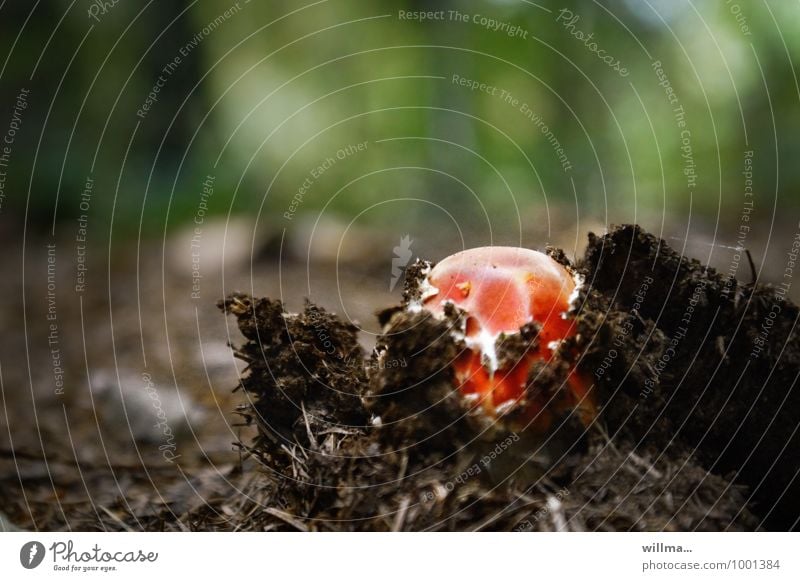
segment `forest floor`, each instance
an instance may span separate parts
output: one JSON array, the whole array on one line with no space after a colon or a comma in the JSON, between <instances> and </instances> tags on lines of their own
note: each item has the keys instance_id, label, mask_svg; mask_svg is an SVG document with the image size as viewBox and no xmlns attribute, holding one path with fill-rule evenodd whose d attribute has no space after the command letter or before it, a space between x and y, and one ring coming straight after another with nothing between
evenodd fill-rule
<instances>
[{"instance_id":1,"label":"forest floor","mask_svg":"<svg viewBox=\"0 0 800 581\"><path fill-rule=\"evenodd\" d=\"M245 365L228 346L245 344L233 317L226 317L214 303L235 290L257 297L282 298L288 311L301 311L305 297L359 326L358 340L367 354L381 332L374 312L398 302L402 284L391 290L392 241L365 241L349 254L331 257L324 247L289 249L292 240L268 240L251 259L248 224L241 224L224 235L241 241L215 257L212 252L214 231L206 232L202 279L195 278L186 231L162 241L100 249L91 256L84 289L77 293L74 248L68 236L53 243L43 238L27 244L24 262L21 247L0 257L4 275L0 287L4 301L0 321L6 330L0 343L0 386L4 413L0 417L0 516L25 530L332 529L300 514L263 479L270 469L263 456L253 457L242 448L253 442L258 430L243 421L259 396L236 389ZM568 489L551 477L541 488L515 491L514 502L527 503L527 518L520 512L498 524L489 516L503 513L509 494L477 487L458 501L467 504L481 498L488 508L468 521L441 517L442 526L424 525L433 528L518 528L528 523L531 529L558 529L562 508L552 515L554 497L563 507L565 490L572 490L572 503L596 493L608 471L629 473L631 487L652 488L669 481L682 464L689 477L682 485L687 498L697 489L736 494L739 489L679 454L658 464L631 450L619 449L605 427L588 446L591 451L577 459L569 469L587 472L587 481ZM664 505L664 518L614 523L598 514L570 520L572 528L686 528ZM381 516L379 529L414 528L409 512L416 504L409 494L397 494L397 508ZM711 260L724 274L736 251L721 245ZM415 250L415 256L428 257L457 250L431 242ZM707 238L694 236L685 254L710 256ZM559 242L571 257L583 257L583 243L570 236ZM734 527L756 528L760 519L748 517L741 496L734 499L743 510ZM765 261L762 279L780 278L782 259ZM386 247L381 256L366 260L363 248ZM737 274L746 281L750 279L750 265L743 259ZM5 231L7 248L19 242L17 233ZM443 483L454 466L445 465L437 477ZM725 519L707 520L712 529ZM788 295L797 300L799 284ZM648 509L631 502L631 511ZM671 247L684 247L665 236ZM408 470L393 464L382 469ZM656 497L663 501L666 485ZM56 268L47 270L51 256ZM447 507L458 513L464 506Z\"/></svg>"}]
</instances>

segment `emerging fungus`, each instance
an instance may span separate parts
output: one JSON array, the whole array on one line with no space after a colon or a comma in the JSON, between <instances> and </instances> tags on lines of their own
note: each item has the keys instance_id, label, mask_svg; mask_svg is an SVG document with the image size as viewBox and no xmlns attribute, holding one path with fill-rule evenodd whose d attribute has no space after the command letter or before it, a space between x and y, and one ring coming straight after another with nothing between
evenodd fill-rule
<instances>
[{"instance_id":1,"label":"emerging fungus","mask_svg":"<svg viewBox=\"0 0 800 581\"><path fill-rule=\"evenodd\" d=\"M589 382L574 368L574 354L562 353L568 361L558 389L537 389L536 373L550 364L563 341L575 336L575 323L570 313L580 282L578 277L544 253L517 247L482 247L463 251L446 258L434 267L421 270L416 300L410 301L409 308L427 310L438 318L445 318L452 305L461 312L460 325L453 332L458 340L466 346L454 362L454 377L458 388L465 397L479 401L482 409L491 417L502 415L505 411L522 406L522 418L534 429L547 430L554 415L574 410L585 425L595 416L595 407L588 389ZM505 353L501 347L513 336L531 337L523 349Z\"/></svg>"}]
</instances>

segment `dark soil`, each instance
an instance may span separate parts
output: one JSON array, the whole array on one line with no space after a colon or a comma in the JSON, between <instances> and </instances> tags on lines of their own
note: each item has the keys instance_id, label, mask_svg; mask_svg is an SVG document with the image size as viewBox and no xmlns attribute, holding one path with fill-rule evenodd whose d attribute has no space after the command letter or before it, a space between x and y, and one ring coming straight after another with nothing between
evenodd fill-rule
<instances>
[{"instance_id":1,"label":"dark soil","mask_svg":"<svg viewBox=\"0 0 800 581\"><path fill-rule=\"evenodd\" d=\"M632 226L622 226L603 236L591 235L584 257L572 265L558 248L549 254L586 278L575 311L578 335L562 345L553 361L532 369L528 388L557 402L567 373L574 366L593 380L600 413L588 427L573 413L561 411L547 431L526 429L517 405L497 419L488 418L454 388L450 363L463 347L448 332L461 314L453 310L444 322L403 308L416 292L424 262L408 268L404 304L377 313L383 330L371 355L361 349L358 328L309 301L298 314L288 314L280 301L236 293L219 305L234 317L245 340L234 351L247 364L237 389L246 398L236 411L257 435L238 442L240 460L144 470L133 463L113 465L112 475L83 463L77 473L67 460L44 472L37 457L13 456L23 496L14 487L0 487L0 504L14 522L33 521L38 528L92 530L570 530L707 531L799 528L797 428L800 412L796 383L800 364L795 327L798 311L779 288L741 283L674 252L664 242ZM538 328L533 323L503 342L500 357L512 360L536 345ZM62 490L107 490L89 502L37 496L37 490L53 490L53 478Z\"/></svg>"},{"instance_id":2,"label":"dark soil","mask_svg":"<svg viewBox=\"0 0 800 581\"><path fill-rule=\"evenodd\" d=\"M244 510L235 526L248 529L357 530L720 530L789 529L798 525L797 456L792 454L800 412L794 386L798 371L798 343L791 341L798 310L773 288L742 284L679 256L659 239L627 225L601 237L591 235L584 259L572 266L586 277L576 315L579 333L546 368L535 369L528 389L546 390L555 397L574 358L582 371L595 378L595 394L602 406L599 416L587 429L568 413L544 434L519 429L513 410L495 422L476 412L454 388L449 364L462 348L447 331L460 315L454 311L446 322L396 307L378 314L385 329L370 359L359 351L356 328L311 304L299 315L285 315L280 302L233 295L220 306L236 317L247 342L237 351L249 364L241 383L252 401L239 411L259 428L259 438L246 448L263 466L252 485L252 510ZM535 345L537 328L531 325L502 348L505 357ZM775 304L781 305L762 349L757 335ZM409 269L406 299L413 297L422 264ZM561 251L550 250L552 257L569 264Z\"/></svg>"},{"instance_id":3,"label":"dark soil","mask_svg":"<svg viewBox=\"0 0 800 581\"><path fill-rule=\"evenodd\" d=\"M603 237L591 236L582 266L591 285L586 302L586 313L607 312L605 320L587 326L586 367L600 366L609 342L629 320L631 331L623 341L618 364L597 383L604 405L603 420L612 432L623 434L641 447L667 454L673 450L693 454L706 469L747 486L748 502L767 528L785 530L797 527L800 516L800 457L796 452L799 443L800 391L796 387L800 365L800 344L797 340L798 307L784 298L785 289L740 283L679 255L660 240L634 227L622 227ZM653 280L641 301L636 298L647 276Z\"/></svg>"}]
</instances>

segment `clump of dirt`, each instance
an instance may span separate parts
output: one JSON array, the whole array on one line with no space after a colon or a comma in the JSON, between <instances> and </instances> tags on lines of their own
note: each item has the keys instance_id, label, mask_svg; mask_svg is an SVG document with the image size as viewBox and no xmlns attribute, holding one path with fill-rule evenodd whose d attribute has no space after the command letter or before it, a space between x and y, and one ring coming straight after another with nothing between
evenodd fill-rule
<instances>
[{"instance_id":1,"label":"clump of dirt","mask_svg":"<svg viewBox=\"0 0 800 581\"><path fill-rule=\"evenodd\" d=\"M280 300L254 299L237 293L220 302L220 309L237 317L240 331L249 340L234 353L248 363L240 385L254 400L239 409L248 423L257 423L260 438L249 449L272 458L281 457L286 449L296 445L310 448L312 430L348 429L363 426L366 420L366 413L361 401L366 381L365 359L357 339L357 327L341 321L316 305L306 301L304 312L295 314L286 313Z\"/></svg>"},{"instance_id":2,"label":"clump of dirt","mask_svg":"<svg viewBox=\"0 0 800 581\"><path fill-rule=\"evenodd\" d=\"M707 470L748 486L751 504L769 529L785 530L797 527L800 516L800 457L795 452L800 442L797 426L800 419L800 391L796 386L800 364L800 349L796 328L798 307L785 298L786 288L740 283L677 253L664 242L634 226L623 226L602 237L590 235L584 260L578 265L588 279L580 319L583 337L583 367L595 375L603 407L602 419L611 431L632 439L641 447L666 453L671 449L693 454Z\"/></svg>"},{"instance_id":3,"label":"clump of dirt","mask_svg":"<svg viewBox=\"0 0 800 581\"><path fill-rule=\"evenodd\" d=\"M239 411L259 428L259 439L246 447L263 468L248 480L246 501L221 521L205 508L192 519L207 528L339 530L754 530L765 524L770 528L791 528L798 514L797 495L781 494L793 481L798 459L789 457L797 423L797 397L792 388L798 370L797 347L789 342L798 308L778 298L776 289L727 281L712 270L680 256L660 240L632 226L622 226L602 237L591 235L585 257L572 266L558 249L549 251L555 259L579 271L585 280L573 313L579 332L560 347L553 361L533 369L528 389L557 391L574 364L592 379L600 413L587 429L572 413L559 418L545 434L519 428L512 409L501 419L488 418L454 387L451 362L464 347L451 332L462 314L452 308L442 321L408 305L419 298L419 281L430 264L419 263L409 268L404 304L378 313L384 330L370 358L358 346L356 327L309 303L298 315L284 313L280 302L235 295L220 305L236 317L247 342L236 351L249 364L241 382L251 401ZM532 325L503 340L499 356L512 358L536 346L538 327ZM753 351L762 320L778 301L782 309L771 325L769 345Z\"/></svg>"}]
</instances>

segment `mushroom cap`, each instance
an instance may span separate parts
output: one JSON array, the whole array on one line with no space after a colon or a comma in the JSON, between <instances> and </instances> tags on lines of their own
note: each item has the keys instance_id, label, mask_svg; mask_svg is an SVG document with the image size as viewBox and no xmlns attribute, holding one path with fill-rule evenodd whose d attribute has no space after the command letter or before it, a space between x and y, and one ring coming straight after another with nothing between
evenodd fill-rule
<instances>
[{"instance_id":1,"label":"mushroom cap","mask_svg":"<svg viewBox=\"0 0 800 581\"><path fill-rule=\"evenodd\" d=\"M461 251L444 259L431 269L427 276L429 284L439 291L425 298L424 307L436 314L441 314L447 301L467 311L467 336L473 336L483 331L495 336L504 333L516 332L525 324L535 320L541 327L540 342L545 343L562 338L569 332L570 323L562 316L569 308L570 297L575 289L575 281L566 268L544 253L524 248L496 246L490 246Z\"/></svg>"}]
</instances>

